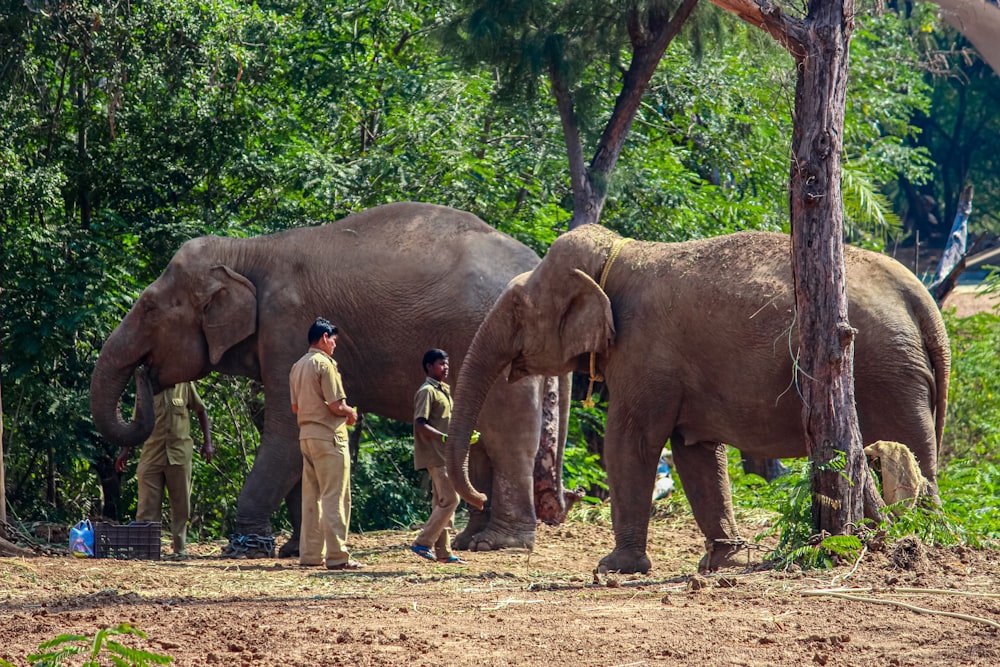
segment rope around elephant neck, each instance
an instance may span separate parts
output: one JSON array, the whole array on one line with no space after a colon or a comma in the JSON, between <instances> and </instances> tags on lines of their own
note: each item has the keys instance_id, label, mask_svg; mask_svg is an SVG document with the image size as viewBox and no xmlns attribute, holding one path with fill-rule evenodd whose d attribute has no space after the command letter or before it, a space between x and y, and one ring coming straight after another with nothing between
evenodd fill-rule
<instances>
[{"instance_id":1,"label":"rope around elephant neck","mask_svg":"<svg viewBox=\"0 0 1000 667\"><path fill-rule=\"evenodd\" d=\"M599 287L604 291L606 281L612 265L624 245L633 239L624 237L618 239L612 247L611 251L600 277ZM596 354L593 350L590 354L590 373L588 389L586 396L582 403L584 407L591 408L595 405L592 395L595 381L603 381L604 377L596 372Z\"/></svg>"}]
</instances>

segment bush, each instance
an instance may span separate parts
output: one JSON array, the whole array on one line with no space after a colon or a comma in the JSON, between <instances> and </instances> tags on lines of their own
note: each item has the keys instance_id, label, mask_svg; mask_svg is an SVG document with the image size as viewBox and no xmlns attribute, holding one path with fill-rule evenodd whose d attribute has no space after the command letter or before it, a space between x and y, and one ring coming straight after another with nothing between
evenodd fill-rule
<instances>
[{"instance_id":1,"label":"bush","mask_svg":"<svg viewBox=\"0 0 1000 667\"><path fill-rule=\"evenodd\" d=\"M947 421L941 459L964 458L988 459L1000 463L1000 358L1000 317L991 313L982 313L966 318L956 318L946 313L945 320L952 346L952 366Z\"/></svg>"},{"instance_id":2,"label":"bush","mask_svg":"<svg viewBox=\"0 0 1000 667\"><path fill-rule=\"evenodd\" d=\"M351 530L360 532L373 530L406 529L411 525L426 520L430 510L430 487L426 471L414 470L412 430L411 426L365 414L365 437L361 444L357 462L353 465L351 473L352 499Z\"/></svg>"}]
</instances>

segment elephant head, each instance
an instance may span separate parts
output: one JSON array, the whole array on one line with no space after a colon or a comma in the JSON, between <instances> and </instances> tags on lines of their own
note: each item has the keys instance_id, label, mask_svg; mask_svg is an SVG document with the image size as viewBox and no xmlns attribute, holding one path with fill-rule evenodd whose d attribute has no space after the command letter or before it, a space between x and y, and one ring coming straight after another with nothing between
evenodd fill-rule
<instances>
[{"instance_id":1,"label":"elephant head","mask_svg":"<svg viewBox=\"0 0 1000 667\"><path fill-rule=\"evenodd\" d=\"M508 368L507 381L512 383L528 375L560 376L578 368L580 355L592 352L604 355L613 343L615 331L610 302L606 294L591 277L570 263L548 257L539 267L512 280L477 331L463 364L456 387L456 406L450 424L448 464L449 474L459 495L473 506L482 508L487 497L470 485L468 473L469 438L489 390L503 369Z\"/></svg>"},{"instance_id":2,"label":"elephant head","mask_svg":"<svg viewBox=\"0 0 1000 667\"><path fill-rule=\"evenodd\" d=\"M155 393L174 384L199 378L220 360L227 349L256 332L256 288L247 278L230 269L209 251L214 239L202 238L187 242L171 261L162 275L145 289L127 315L102 346L91 382L91 410L97 430L111 442L123 446L136 446L145 440L152 431L154 419L151 397ZM129 424L122 419L120 408L121 397L131 376L140 366L145 370L137 375L137 394L134 420Z\"/></svg>"}]
</instances>

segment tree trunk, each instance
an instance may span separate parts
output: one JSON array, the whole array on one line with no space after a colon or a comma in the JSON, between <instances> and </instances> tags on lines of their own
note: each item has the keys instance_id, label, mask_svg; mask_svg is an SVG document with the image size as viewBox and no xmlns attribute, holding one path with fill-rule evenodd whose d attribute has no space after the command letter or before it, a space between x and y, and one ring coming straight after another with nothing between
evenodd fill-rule
<instances>
[{"instance_id":1,"label":"tree trunk","mask_svg":"<svg viewBox=\"0 0 1000 667\"><path fill-rule=\"evenodd\" d=\"M550 377L545 379L543 406L543 425L534 468L534 501L537 520L550 525L558 525L564 522L570 509L581 496L573 490L565 490L562 482L563 452L568 426L561 417L568 416L568 406L570 390L570 377L566 376L561 378Z\"/></svg>"},{"instance_id":2,"label":"tree trunk","mask_svg":"<svg viewBox=\"0 0 1000 667\"><path fill-rule=\"evenodd\" d=\"M6 514L6 495L5 476L4 455L5 449L3 435L4 431L3 426L3 415L2 392L2 388L0 388L0 525L5 524L7 519ZM2 354L0 354L0 359L2 359Z\"/></svg>"},{"instance_id":3,"label":"tree trunk","mask_svg":"<svg viewBox=\"0 0 1000 667\"><path fill-rule=\"evenodd\" d=\"M606 198L611 176L651 78L669 45L677 35L696 5L698 0L684 0L672 16L653 11L649 12L644 23L639 8L633 8L629 18L628 28L632 49L632 58L613 111L605 127L589 167L584 168L583 151L572 95L563 82L558 65L553 64L549 74L564 132L569 162L574 211L568 229L599 222Z\"/></svg>"},{"instance_id":4,"label":"tree trunk","mask_svg":"<svg viewBox=\"0 0 1000 667\"><path fill-rule=\"evenodd\" d=\"M854 399L853 364L854 331L848 322L843 240L843 206L841 190L841 158L849 47L855 12L855 0L810 0L805 21L785 15L778 6L766 0L710 0L717 5L770 34L795 58L798 68L793 129L790 204L792 231L792 261L800 342L798 365L807 448L812 464L813 517L816 528L836 535L846 531L866 514L872 518L881 502L865 462Z\"/></svg>"},{"instance_id":5,"label":"tree trunk","mask_svg":"<svg viewBox=\"0 0 1000 667\"><path fill-rule=\"evenodd\" d=\"M813 519L816 529L840 535L862 519L867 472L854 398L853 361L855 330L849 325L843 241L843 210L841 190L841 160L849 46L854 18L854 0L809 0L806 37L801 43L806 56L797 59L798 71L795 99L790 190L792 230L792 260L800 338L799 378L804 403L803 414L807 449L812 465Z\"/></svg>"}]
</instances>

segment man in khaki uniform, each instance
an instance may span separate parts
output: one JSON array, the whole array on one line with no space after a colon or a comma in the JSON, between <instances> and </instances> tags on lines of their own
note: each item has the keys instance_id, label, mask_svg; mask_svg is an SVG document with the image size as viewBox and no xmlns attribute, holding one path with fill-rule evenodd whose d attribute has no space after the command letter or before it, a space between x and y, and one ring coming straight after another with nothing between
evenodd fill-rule
<instances>
[{"instance_id":1,"label":"man in khaki uniform","mask_svg":"<svg viewBox=\"0 0 1000 667\"><path fill-rule=\"evenodd\" d=\"M325 563L328 570L357 570L364 565L351 559L346 547L351 507L350 484L350 464L347 427L357 421L356 409L348 405L336 362L331 358L336 345L337 328L323 318L318 318L308 330L309 349L292 367L289 378L292 409L298 420L300 447L303 459L302 490L302 510L299 551L299 563L303 566L317 566Z\"/></svg>"},{"instance_id":2,"label":"man in khaki uniform","mask_svg":"<svg viewBox=\"0 0 1000 667\"><path fill-rule=\"evenodd\" d=\"M154 396L155 423L153 432L143 445L137 470L138 498L136 522L157 522L161 520L165 488L171 508L172 549L176 556L186 556L186 528L190 515L190 503L192 471L193 441L190 432L190 410L196 413L203 436L201 453L207 462L211 462L214 452L210 431L210 424L205 406L192 383L184 382L164 390ZM114 467L119 473L125 470L130 451L128 447L122 447Z\"/></svg>"},{"instance_id":3,"label":"man in khaki uniform","mask_svg":"<svg viewBox=\"0 0 1000 667\"><path fill-rule=\"evenodd\" d=\"M432 486L432 511L427 521L409 549L422 558L452 564L465 564L465 560L451 553L450 535L459 498L447 473L444 450L453 404L449 385L443 381L448 377L450 367L447 353L439 349L430 349L423 356L423 367L427 377L414 396L414 465L417 470L426 468L430 474Z\"/></svg>"}]
</instances>

